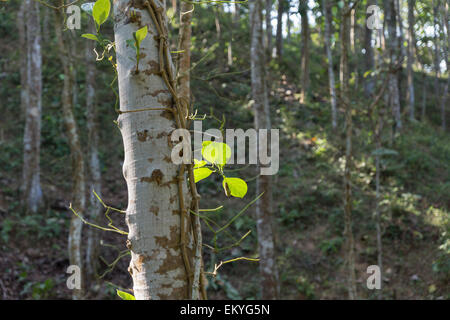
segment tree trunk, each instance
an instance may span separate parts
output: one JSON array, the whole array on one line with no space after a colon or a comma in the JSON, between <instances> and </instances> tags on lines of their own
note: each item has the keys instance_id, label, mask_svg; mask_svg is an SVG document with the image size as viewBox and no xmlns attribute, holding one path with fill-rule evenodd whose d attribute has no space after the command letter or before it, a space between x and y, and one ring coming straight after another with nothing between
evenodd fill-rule
<instances>
[{"instance_id":1,"label":"tree trunk","mask_svg":"<svg viewBox=\"0 0 450 320\"><path fill-rule=\"evenodd\" d=\"M41 116L42 102L41 98L42 90L42 76L41 33L38 3L28 0L21 7L20 14L24 19L21 23L28 25L20 28L21 35L19 41L25 43L26 53L25 57L26 63L21 69L21 82L24 86L21 94L22 104L26 110L24 140L24 151L22 179L22 199L23 203L28 210L35 213L43 203L43 195L40 180L40 148ZM26 35L22 32L26 29ZM22 70L25 66L26 70Z\"/></svg>"},{"instance_id":2,"label":"tree trunk","mask_svg":"<svg viewBox=\"0 0 450 320\"><path fill-rule=\"evenodd\" d=\"M331 14L332 14L331 10L331 6L324 0L322 0L322 4L323 14L325 18L324 25L325 31L324 29L324 34L325 38L324 41L327 57L328 67L329 85L331 105L332 123L332 128L335 129L337 128L337 108L335 82L335 77L334 73L332 53L331 46L331 23L332 19Z\"/></svg>"},{"instance_id":3,"label":"tree trunk","mask_svg":"<svg viewBox=\"0 0 450 320\"><path fill-rule=\"evenodd\" d=\"M435 76L434 81L435 97L435 101L439 101L440 95L440 81L439 83L440 75L440 64L441 60L440 55L440 47L439 42L440 38L438 29L439 21L439 0L433 0L432 4L433 6L433 16L434 22L433 20L434 28L434 47L435 51L434 58L434 66Z\"/></svg>"},{"instance_id":4,"label":"tree trunk","mask_svg":"<svg viewBox=\"0 0 450 320\"><path fill-rule=\"evenodd\" d=\"M407 93L407 97L409 112L409 117L411 121L415 119L415 100L413 75L414 53L414 49L415 45L413 41L414 39L414 29L415 19L414 14L415 0L408 0L408 40L407 63L407 84L408 88Z\"/></svg>"},{"instance_id":5,"label":"tree trunk","mask_svg":"<svg viewBox=\"0 0 450 320\"><path fill-rule=\"evenodd\" d=\"M353 166L352 147L352 111L349 92L349 70L348 66L350 18L351 12L348 0L346 0L343 9L343 13L341 19L341 28L340 32L341 40L340 82L341 84L341 96L345 109L346 139L345 164L344 181L344 205L345 227L344 233L346 238L347 246L347 264L349 269L348 284L349 297L351 300L356 299L356 286L354 240L352 228L352 204L351 181L351 171Z\"/></svg>"},{"instance_id":6,"label":"tree trunk","mask_svg":"<svg viewBox=\"0 0 450 320\"><path fill-rule=\"evenodd\" d=\"M174 104L175 82L174 70L169 50L163 41L167 36L165 6L161 1L150 0L146 7L141 1L123 0L115 0L114 5L114 24L120 104L120 114L117 121L123 138L125 157L123 167L123 172L128 188L128 207L126 211L126 220L129 230L127 245L132 254L129 271L133 279L133 288L136 299L186 299L190 297L192 259L194 247L188 212L190 199L188 197L184 165L177 165L170 161L172 152L170 136L175 128L182 126L185 120L181 114L181 108L174 114ZM135 73L136 65L136 52L126 44L126 40L132 38L132 33L144 25L148 25L148 35L141 43L140 73ZM133 9L141 18L139 23L130 23L128 16ZM155 25L153 18L158 21Z\"/></svg>"},{"instance_id":7,"label":"tree trunk","mask_svg":"<svg viewBox=\"0 0 450 320\"><path fill-rule=\"evenodd\" d=\"M398 132L401 130L402 126L401 114L400 105L400 96L398 78L398 69L396 65L399 61L399 48L397 32L397 16L395 8L395 1L391 0L385 0L385 10L386 22L388 29L388 41L387 41L389 53L390 60L390 64L393 69L389 74L389 102L395 122L395 131Z\"/></svg>"},{"instance_id":8,"label":"tree trunk","mask_svg":"<svg viewBox=\"0 0 450 320\"><path fill-rule=\"evenodd\" d=\"M272 56L272 26L271 22L272 18L271 14L272 12L272 0L266 0L266 5L265 9L266 13L265 15L266 25L266 52L267 58L269 61Z\"/></svg>"},{"instance_id":9,"label":"tree trunk","mask_svg":"<svg viewBox=\"0 0 450 320\"><path fill-rule=\"evenodd\" d=\"M64 80L61 100L63 115L72 161L72 169L73 185L72 190L73 208L81 215L85 210L85 188L84 163L83 154L79 138L79 130L73 112L73 104L72 90L74 85L73 80L73 66L62 32L63 28L62 23L64 21L61 11L56 10L55 31L57 39L60 60L64 75ZM82 270L81 275L83 276L84 269L82 263L81 246L82 222L79 218L72 214L68 241L69 259L71 265L76 265ZM73 299L79 299L83 298L84 284L84 277L82 277L81 285L81 290L74 289L73 294Z\"/></svg>"},{"instance_id":10,"label":"tree trunk","mask_svg":"<svg viewBox=\"0 0 450 320\"><path fill-rule=\"evenodd\" d=\"M365 71L373 70L375 66L374 55L374 51L372 45L372 30L366 26L364 36L364 42L365 56L364 63ZM375 82L373 77L370 73L365 79L364 84L364 90L366 97L371 97L374 92L375 86ZM374 0L368 0L368 6L376 4ZM370 15L371 14L366 14L366 20Z\"/></svg>"},{"instance_id":11,"label":"tree trunk","mask_svg":"<svg viewBox=\"0 0 450 320\"><path fill-rule=\"evenodd\" d=\"M308 8L308 0L300 0L299 10L301 17L301 27L302 25L301 33L302 37L301 54L301 61L300 65L301 69L300 71L301 77L300 85L301 83L300 103L306 103L306 97L309 87L309 31Z\"/></svg>"},{"instance_id":12,"label":"tree trunk","mask_svg":"<svg viewBox=\"0 0 450 320\"><path fill-rule=\"evenodd\" d=\"M89 193L87 209L89 221L99 225L100 215L103 209L102 205L93 192L94 190L100 197L102 196L101 187L101 172L98 149L99 145L98 126L98 121L95 102L95 86L96 74L94 46L94 41L86 41L85 53L86 61L86 109L88 136L88 161L87 161L89 177L88 182L88 191ZM86 252L86 281L94 281L98 273L98 259L100 251L99 230L92 228L88 228L88 238ZM92 22L88 28L88 33L95 33L95 28Z\"/></svg>"},{"instance_id":13,"label":"tree trunk","mask_svg":"<svg viewBox=\"0 0 450 320\"><path fill-rule=\"evenodd\" d=\"M450 79L449 62L448 55L448 51L450 48L450 42L449 33L450 23L448 13L449 5L448 0L446 3L442 3L442 16L441 14L442 19L441 21L443 46L445 47L444 56L446 64L447 72L447 80L444 87L443 93L441 99L441 114L442 122L441 126L444 131L446 130L446 116L447 118L446 112L448 97L448 90ZM443 31L445 27L446 32Z\"/></svg>"},{"instance_id":14,"label":"tree trunk","mask_svg":"<svg viewBox=\"0 0 450 320\"><path fill-rule=\"evenodd\" d=\"M275 258L275 252L272 227L272 180L270 175L260 175L257 180L257 194L264 192L263 196L256 202L256 212L260 266L262 299L277 299L279 295L278 275ZM265 79L265 71L262 26L262 0L251 0L249 3L251 35L251 73L252 95L254 102L255 130L270 129L271 125L268 100L267 85ZM258 146L265 145L259 139Z\"/></svg>"},{"instance_id":15,"label":"tree trunk","mask_svg":"<svg viewBox=\"0 0 450 320\"><path fill-rule=\"evenodd\" d=\"M283 29L283 23L282 19L284 11L285 1L286 0L278 0L278 9L277 20L276 41L276 55L280 62L283 54L283 33L282 35Z\"/></svg>"}]
</instances>

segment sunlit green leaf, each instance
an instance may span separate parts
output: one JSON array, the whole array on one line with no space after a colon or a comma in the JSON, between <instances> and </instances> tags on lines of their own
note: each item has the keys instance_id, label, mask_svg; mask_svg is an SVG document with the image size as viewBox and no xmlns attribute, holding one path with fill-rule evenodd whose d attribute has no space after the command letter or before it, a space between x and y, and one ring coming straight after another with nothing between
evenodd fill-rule
<instances>
[{"instance_id":1,"label":"sunlit green leaf","mask_svg":"<svg viewBox=\"0 0 450 320\"><path fill-rule=\"evenodd\" d=\"M145 26L135 32L135 37L138 47L142 41L147 35L148 31L147 26Z\"/></svg>"},{"instance_id":2,"label":"sunlit green leaf","mask_svg":"<svg viewBox=\"0 0 450 320\"><path fill-rule=\"evenodd\" d=\"M97 0L94 5L92 14L94 19L97 24L98 27L104 23L107 19L109 15L110 11L110 0Z\"/></svg>"},{"instance_id":3,"label":"sunlit green leaf","mask_svg":"<svg viewBox=\"0 0 450 320\"><path fill-rule=\"evenodd\" d=\"M194 176L194 182L196 183L210 176L213 171L208 168L198 168L193 170Z\"/></svg>"},{"instance_id":4,"label":"sunlit green leaf","mask_svg":"<svg viewBox=\"0 0 450 320\"><path fill-rule=\"evenodd\" d=\"M204 159L213 164L219 165L221 166L225 165L228 160L231 156L231 149L227 144L219 142L211 142L202 148L202 155Z\"/></svg>"},{"instance_id":5,"label":"sunlit green leaf","mask_svg":"<svg viewBox=\"0 0 450 320\"><path fill-rule=\"evenodd\" d=\"M206 165L207 163L206 161L202 160L200 161L196 159L194 159L194 169L202 167Z\"/></svg>"},{"instance_id":6,"label":"sunlit green leaf","mask_svg":"<svg viewBox=\"0 0 450 320\"><path fill-rule=\"evenodd\" d=\"M117 292L117 294L121 299L126 300L136 300L134 296L128 293L118 290L116 290Z\"/></svg>"},{"instance_id":7,"label":"sunlit green leaf","mask_svg":"<svg viewBox=\"0 0 450 320\"><path fill-rule=\"evenodd\" d=\"M224 178L223 182L223 186L226 194L227 194L227 196L231 195L232 196L242 198L246 195L248 188L247 183L243 180L239 178Z\"/></svg>"},{"instance_id":8,"label":"sunlit green leaf","mask_svg":"<svg viewBox=\"0 0 450 320\"><path fill-rule=\"evenodd\" d=\"M98 37L96 35L92 34L83 34L82 37L92 40L98 41Z\"/></svg>"}]
</instances>

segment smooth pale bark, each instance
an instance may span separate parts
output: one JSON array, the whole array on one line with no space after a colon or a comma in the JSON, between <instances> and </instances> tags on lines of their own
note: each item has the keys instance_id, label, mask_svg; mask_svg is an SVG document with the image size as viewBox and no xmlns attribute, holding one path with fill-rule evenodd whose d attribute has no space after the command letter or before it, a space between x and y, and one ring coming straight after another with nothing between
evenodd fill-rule
<instances>
[{"instance_id":1,"label":"smooth pale bark","mask_svg":"<svg viewBox=\"0 0 450 320\"><path fill-rule=\"evenodd\" d=\"M72 92L74 84L73 79L73 71L74 67L62 33L64 20L61 11L56 10L55 30L59 52L58 55L63 70L64 78L61 101L64 121L66 129L66 134L70 150L72 161L72 205L75 211L81 215L85 212L86 201L85 196L85 165L79 137L79 130L73 112L73 96ZM69 259L71 265L76 265L82 270L81 290L73 289L73 299L77 300L83 298L83 292L85 288L84 279L84 271L81 251L82 221L72 213L71 217L68 243Z\"/></svg>"},{"instance_id":2,"label":"smooth pale bark","mask_svg":"<svg viewBox=\"0 0 450 320\"><path fill-rule=\"evenodd\" d=\"M22 104L25 108L25 129L23 141L24 145L23 158L22 185L21 187L23 203L28 210L35 213L43 203L43 195L40 180L40 142L42 101L41 97L42 91L42 74L41 33L38 3L28 0L21 7L19 18L20 23L20 17L24 18L21 22L27 26L22 26L18 32L22 34L18 41L25 43L26 52L25 56L26 62L21 69L21 77L26 77L20 81L25 85L22 91L27 91L21 93ZM25 37L23 31L27 31ZM27 70L22 70L24 66Z\"/></svg>"},{"instance_id":3,"label":"smooth pale bark","mask_svg":"<svg viewBox=\"0 0 450 320\"><path fill-rule=\"evenodd\" d=\"M101 172L98 148L99 148L98 119L95 102L95 89L96 71L95 62L94 41L85 41L85 51L86 77L85 81L86 85L86 110L88 137L88 153L87 157L88 177L88 200L87 211L90 223L99 224L100 216L103 209L102 205L93 192L94 191L102 198L101 185ZM88 236L86 252L86 281L94 281L98 272L98 260L100 251L99 230L92 228L88 228ZM87 31L95 35L95 28L91 20Z\"/></svg>"},{"instance_id":4,"label":"smooth pale bark","mask_svg":"<svg viewBox=\"0 0 450 320\"><path fill-rule=\"evenodd\" d=\"M349 68L348 61L350 40L349 38L351 9L347 0L344 5L341 17L341 31L340 29L341 45L340 76L341 99L345 109L346 141L345 155L344 188L344 209L345 227L344 234L346 238L347 251L348 279L348 285L349 299L356 299L357 294L356 289L355 260L354 238L352 228L352 203L351 180L351 171L353 167L352 144L352 109L350 100L349 83Z\"/></svg>"},{"instance_id":5,"label":"smooth pale bark","mask_svg":"<svg viewBox=\"0 0 450 320\"><path fill-rule=\"evenodd\" d=\"M281 59L283 52L283 33L282 35L283 27L283 22L282 18L284 13L285 1L286 0L278 0L277 24L276 35L276 55L279 60Z\"/></svg>"},{"instance_id":6,"label":"smooth pale bark","mask_svg":"<svg viewBox=\"0 0 450 320\"><path fill-rule=\"evenodd\" d=\"M415 116L415 100L413 75L414 53L414 49L415 45L413 41L414 41L414 29L415 19L414 14L415 0L408 0L408 39L407 62L407 99L409 111L409 116L410 120L414 120Z\"/></svg>"},{"instance_id":7,"label":"smooth pale bark","mask_svg":"<svg viewBox=\"0 0 450 320\"><path fill-rule=\"evenodd\" d=\"M309 52L310 34L309 30L308 9L308 0L300 0L299 10L301 17L301 27L302 25L301 34L302 41L301 46L301 54L300 71L301 79L300 83L301 87L300 96L300 103L305 103L307 94L309 87Z\"/></svg>"},{"instance_id":8,"label":"smooth pale bark","mask_svg":"<svg viewBox=\"0 0 450 320\"><path fill-rule=\"evenodd\" d=\"M331 23L332 19L331 14L331 7L327 1L322 0L322 6L323 14L325 18L324 25L324 42L327 56L328 68L329 85L332 120L332 128L335 129L337 128L337 104L335 84L335 78L333 64L333 60L331 46Z\"/></svg>"},{"instance_id":9,"label":"smooth pale bark","mask_svg":"<svg viewBox=\"0 0 450 320\"><path fill-rule=\"evenodd\" d=\"M277 299L279 295L278 275L275 258L275 252L272 225L272 177L269 175L260 175L257 180L257 194L264 192L262 196L256 203L256 214L260 263L261 287L262 299ZM254 111L255 129L271 129L270 115L265 70L265 61L263 44L262 21L262 0L249 0L251 36L251 74L252 96L254 103L253 107ZM267 145L259 139L258 145Z\"/></svg>"},{"instance_id":10,"label":"smooth pale bark","mask_svg":"<svg viewBox=\"0 0 450 320\"><path fill-rule=\"evenodd\" d=\"M123 139L125 157L123 165L123 172L128 188L128 206L126 212L126 220L129 230L127 245L131 252L129 271L132 276L135 299L185 299L189 297L189 277L183 260L182 249L180 245L181 225L180 200L184 204L184 208L189 208L190 201L185 178L180 194L178 190L178 172L181 167L170 160L172 149L169 139L172 131L176 129L176 124L171 112L167 110L154 110L138 111L144 108L174 108L173 98L159 72L160 62L158 53L159 43L157 30L146 7L142 6L140 1L116 0L114 4L114 29L116 48L120 106L121 113L118 118L118 123ZM135 51L125 43L134 32L144 25L148 25L148 35L141 43L140 73L135 73L136 66ZM193 247L193 240L189 222L186 218L184 227L188 252L192 257ZM140 23L129 22L129 14L133 9L140 17ZM155 0L156 7L165 10L165 4ZM163 26L167 23L164 10L161 14ZM168 61L172 66L170 53L167 53Z\"/></svg>"},{"instance_id":11,"label":"smooth pale bark","mask_svg":"<svg viewBox=\"0 0 450 320\"><path fill-rule=\"evenodd\" d=\"M397 16L395 6L395 1L391 0L385 0L384 2L386 22L388 30L388 36L387 43L391 67L393 68L392 72L389 72L389 82L388 86L389 90L388 95L388 99L389 103L395 123L395 131L398 132L402 129L402 123L400 105L400 95L398 79L398 70L397 65L399 61L399 41L397 33Z\"/></svg>"}]
</instances>

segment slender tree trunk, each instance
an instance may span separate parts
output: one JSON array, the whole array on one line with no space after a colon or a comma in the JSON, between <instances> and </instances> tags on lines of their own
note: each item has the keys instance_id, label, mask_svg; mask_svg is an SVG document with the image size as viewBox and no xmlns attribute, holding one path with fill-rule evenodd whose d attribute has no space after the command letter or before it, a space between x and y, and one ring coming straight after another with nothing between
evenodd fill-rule
<instances>
[{"instance_id":1,"label":"slender tree trunk","mask_svg":"<svg viewBox=\"0 0 450 320\"><path fill-rule=\"evenodd\" d=\"M309 31L308 8L308 0L300 0L299 6L299 10L301 17L301 24L302 28L301 32L302 36L301 55L301 72L300 70L301 77L301 81L300 103L306 103L306 97L309 87Z\"/></svg>"},{"instance_id":2,"label":"slender tree trunk","mask_svg":"<svg viewBox=\"0 0 450 320\"><path fill-rule=\"evenodd\" d=\"M257 194L264 192L263 196L257 201L256 208L256 212L260 266L262 299L277 299L279 295L278 275L275 258L275 252L272 227L272 180L270 175L260 175L257 180ZM262 22L262 0L249 0L251 35L251 72L252 96L254 101L255 127L256 130L265 129L270 129L271 125L268 98L267 85L265 82L264 52L263 45ZM269 145L263 141L258 140L258 145Z\"/></svg>"},{"instance_id":3,"label":"slender tree trunk","mask_svg":"<svg viewBox=\"0 0 450 320\"><path fill-rule=\"evenodd\" d=\"M399 48L397 32L397 16L395 8L395 0L385 0L385 10L386 22L388 29L388 41L387 41L389 53L391 67L395 68L389 74L389 102L395 122L395 131L398 132L402 129L402 123L400 105L400 96L398 79L398 69L396 65L399 61Z\"/></svg>"},{"instance_id":4,"label":"slender tree trunk","mask_svg":"<svg viewBox=\"0 0 450 320\"><path fill-rule=\"evenodd\" d=\"M276 55L279 60L281 60L283 53L283 33L282 35L283 29L283 23L282 19L284 11L285 1L286 0L278 0L278 7L277 20L276 41Z\"/></svg>"},{"instance_id":5,"label":"slender tree trunk","mask_svg":"<svg viewBox=\"0 0 450 320\"><path fill-rule=\"evenodd\" d=\"M27 11L26 9L27 5L27 1L23 1L18 12L17 17L17 25L19 41L18 45L20 49L20 73L21 93L20 97L21 105L21 110L22 114L26 114L29 104L29 89L27 88L28 84L28 78L27 74L29 69L27 65L28 63L28 53L27 46L28 48L27 39L27 23L23 23L27 18Z\"/></svg>"},{"instance_id":6,"label":"slender tree trunk","mask_svg":"<svg viewBox=\"0 0 450 320\"><path fill-rule=\"evenodd\" d=\"M194 9L193 5L182 1L180 8L180 30L179 37L180 41L179 48L182 52L179 62L178 93L178 97L188 102L187 105L191 105L190 72L191 64L190 59L191 53L190 49L191 45L191 36L192 30L191 26L193 10ZM204 286L206 279L203 271L202 248L202 238L200 220L198 216L193 216L194 228L196 228L197 242L198 244L195 249L195 253L193 279L194 284L199 284L197 287L194 285L191 291L191 298L196 301L199 297L200 292L202 295L202 299L206 299L206 292ZM185 110L186 115L193 110ZM195 208L190 209L195 210Z\"/></svg>"},{"instance_id":7,"label":"slender tree trunk","mask_svg":"<svg viewBox=\"0 0 450 320\"><path fill-rule=\"evenodd\" d=\"M414 54L414 49L415 45L413 41L414 39L414 29L415 19L414 14L415 0L408 0L408 40L407 63L407 84L408 88L407 93L407 97L409 112L409 116L410 120L414 120L415 116L415 102L413 74Z\"/></svg>"},{"instance_id":8,"label":"slender tree trunk","mask_svg":"<svg viewBox=\"0 0 450 320\"><path fill-rule=\"evenodd\" d=\"M332 128L335 129L337 128L337 103L336 99L335 78L333 64L332 52L331 47L331 23L332 19L331 14L332 14L331 10L331 6L324 0L322 1L323 14L325 18L324 24L325 30L325 37L324 41L326 50L328 66L329 85L331 105L332 123Z\"/></svg>"},{"instance_id":9,"label":"slender tree trunk","mask_svg":"<svg viewBox=\"0 0 450 320\"><path fill-rule=\"evenodd\" d=\"M266 52L267 58L269 61L272 56L272 26L271 22L272 18L271 12L272 14L272 4L273 0L266 0L265 4L265 8L266 14L265 13L266 33Z\"/></svg>"},{"instance_id":10,"label":"slender tree trunk","mask_svg":"<svg viewBox=\"0 0 450 320\"><path fill-rule=\"evenodd\" d=\"M96 74L94 46L94 41L86 41L85 54L86 62L86 109L88 136L88 161L87 161L89 177L87 182L89 195L87 210L90 221L98 225L100 216L103 209L101 204L94 194L94 190L100 197L102 196L101 187L101 172L98 149L99 145L98 126L98 121L95 102L95 84ZM98 273L98 258L100 253L99 230L92 228L88 228L88 238L86 252L86 281L94 281ZM88 33L95 33L95 28L92 22L88 28Z\"/></svg>"},{"instance_id":11,"label":"slender tree trunk","mask_svg":"<svg viewBox=\"0 0 450 320\"><path fill-rule=\"evenodd\" d=\"M446 64L447 72L447 80L445 84L441 100L441 108L442 128L445 132L447 123L446 118L446 111L448 99L448 90L450 79L449 63L448 52L450 48L450 42L449 33L450 23L448 13L449 5L448 1L442 4L442 18L441 22L442 30L443 45L445 49L444 52L444 56ZM445 28L446 32L443 32Z\"/></svg>"},{"instance_id":12,"label":"slender tree trunk","mask_svg":"<svg viewBox=\"0 0 450 320\"><path fill-rule=\"evenodd\" d=\"M341 52L340 71L341 97L345 108L346 140L344 184L344 203L345 225L344 233L346 237L347 245L347 262L349 270L348 283L349 298L352 300L357 298L356 286L354 240L352 228L352 204L351 181L351 171L353 166L352 145L352 111L349 92L349 69L348 65L349 45L350 18L351 12L348 0L346 0L344 5L341 23Z\"/></svg>"},{"instance_id":13,"label":"slender tree trunk","mask_svg":"<svg viewBox=\"0 0 450 320\"><path fill-rule=\"evenodd\" d=\"M433 12L434 34L434 47L435 51L434 58L434 66L435 76L434 81L435 97L435 101L439 101L440 95L440 64L441 60L440 53L440 47L439 43L440 37L438 28L439 26L439 0L433 0L432 4L433 6Z\"/></svg>"},{"instance_id":14,"label":"slender tree trunk","mask_svg":"<svg viewBox=\"0 0 450 320\"><path fill-rule=\"evenodd\" d=\"M120 112L118 123L123 138L125 157L123 167L123 172L128 188L128 207L126 211L126 219L129 230L127 245L131 252L132 258L128 269L133 279L133 288L136 299L186 299L190 297L192 275L191 270L194 247L188 212L190 200L188 196L184 165L178 165L164 159L171 159L171 151L170 134L185 121L180 112L173 114L174 106L175 74L169 50L164 44L164 37L167 37L165 6L161 1L150 0L148 6L141 6L139 2L128 0L115 0L114 5L114 23L120 103ZM141 42L140 73L134 73L136 67L135 51L126 45L126 41L141 25L148 25L149 35ZM133 10L141 16L140 24L129 22L127 14ZM158 22L154 24L153 15Z\"/></svg>"},{"instance_id":15,"label":"slender tree trunk","mask_svg":"<svg viewBox=\"0 0 450 320\"><path fill-rule=\"evenodd\" d=\"M423 83L422 100L421 119L423 122L425 119L426 114L427 90L427 78L425 68L422 68L423 76Z\"/></svg>"},{"instance_id":16,"label":"slender tree trunk","mask_svg":"<svg viewBox=\"0 0 450 320\"><path fill-rule=\"evenodd\" d=\"M375 66L374 55L374 51L372 45L372 30L366 26L364 36L364 44L365 54L364 63L365 71L373 70ZM371 97L374 92L375 87L375 83L374 79L372 75L368 75L365 79L364 84L364 90L366 97ZM374 0L368 0L368 6L376 4ZM371 14L366 14L366 20L370 15Z\"/></svg>"},{"instance_id":17,"label":"slender tree trunk","mask_svg":"<svg viewBox=\"0 0 450 320\"><path fill-rule=\"evenodd\" d=\"M290 43L291 43L291 36L292 22L290 18L290 8L289 5L286 11L286 15L287 33L287 42Z\"/></svg>"},{"instance_id":18,"label":"slender tree trunk","mask_svg":"<svg viewBox=\"0 0 450 320\"><path fill-rule=\"evenodd\" d=\"M28 210L35 213L43 203L43 195L40 180L40 148L41 116L42 102L41 98L42 90L42 77L41 33L38 3L30 0L25 0L25 5L21 9L21 14L27 18L21 22L26 21L27 27L23 27L26 31L25 41L26 45L26 78L25 75L25 70L22 69L22 75L25 79L20 80L27 85L22 89L28 91L21 95L22 101L26 108L24 140L24 159L22 177L22 201Z\"/></svg>"},{"instance_id":19,"label":"slender tree trunk","mask_svg":"<svg viewBox=\"0 0 450 320\"><path fill-rule=\"evenodd\" d=\"M72 204L74 209L81 215L85 210L85 190L84 161L79 136L79 130L73 112L73 101L72 90L74 85L73 80L73 65L62 34L63 28L62 24L63 18L61 11L56 11L55 27L55 31L57 39L60 60L64 75L64 80L61 100L62 106L63 116L66 128L66 133L71 154L72 162L72 177L73 181L72 194ZM82 261L81 248L82 222L79 218L72 214L68 243L70 265L78 265L82 272L81 290L73 289L73 299L82 299L84 288L84 270Z\"/></svg>"},{"instance_id":20,"label":"slender tree trunk","mask_svg":"<svg viewBox=\"0 0 450 320\"><path fill-rule=\"evenodd\" d=\"M182 1L180 11L180 20L179 43L179 50L184 51L180 54L179 65L178 88L180 96L185 98L188 101L190 101L190 71L189 73L191 52L190 50L191 44L191 32L192 34L191 26L193 6L194 5L183 2Z\"/></svg>"}]
</instances>

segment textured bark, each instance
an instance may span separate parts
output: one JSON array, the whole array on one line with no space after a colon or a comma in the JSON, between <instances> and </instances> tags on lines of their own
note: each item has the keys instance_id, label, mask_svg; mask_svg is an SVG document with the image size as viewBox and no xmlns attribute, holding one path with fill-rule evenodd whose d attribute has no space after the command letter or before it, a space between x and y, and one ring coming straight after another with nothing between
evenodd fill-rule
<instances>
[{"instance_id":1,"label":"textured bark","mask_svg":"<svg viewBox=\"0 0 450 320\"><path fill-rule=\"evenodd\" d=\"M272 221L272 177L268 175L260 175L257 180L257 194L264 192L264 195L256 202L256 212L258 239L260 262L261 285L262 299L277 299L279 295L278 275L275 258L275 251L273 238ZM262 0L249 0L251 36L251 73L252 95L254 102L255 129L271 129L271 124L267 88L265 77L265 71L262 26ZM258 144L268 145L263 142L258 141Z\"/></svg>"},{"instance_id":2,"label":"textured bark","mask_svg":"<svg viewBox=\"0 0 450 320\"><path fill-rule=\"evenodd\" d=\"M390 60L391 66L394 67L399 61L399 40L397 34L397 17L394 0L385 0L384 2L386 22L388 29L388 37L387 41ZM389 73L389 102L395 122L395 129L397 132L401 130L402 126L401 112L400 107L400 96L398 78L398 68L393 68L393 71Z\"/></svg>"},{"instance_id":3,"label":"textured bark","mask_svg":"<svg viewBox=\"0 0 450 320\"><path fill-rule=\"evenodd\" d=\"M26 39L25 43L26 53L25 57L26 61L21 70L21 76L25 78L20 81L26 85L22 88L21 99L21 103L25 108L25 129L23 141L24 145L24 151L22 179L22 199L23 203L28 210L35 213L43 203L43 195L40 180L40 142L42 101L41 97L42 91L42 77L41 33L38 3L28 0L21 7L21 14L24 19L22 23L26 21L27 27L22 26L19 31L22 35L19 40L21 41ZM26 36L22 33L26 29Z\"/></svg>"},{"instance_id":4,"label":"textured bark","mask_svg":"<svg viewBox=\"0 0 450 320\"><path fill-rule=\"evenodd\" d=\"M117 0L114 3L114 28L117 58L117 64L120 104L121 113L118 118L118 124L123 138L125 158L122 171L128 187L128 206L126 212L126 220L129 230L127 245L132 254L129 271L133 279L133 288L136 299L185 299L189 297L189 280L184 262L180 242L181 229L185 230L188 251L192 257L193 240L189 222L186 218L183 229L180 222L180 202L184 203L184 208L190 208L186 182L184 178L182 190L178 190L178 171L181 167L166 159L171 159L170 133L177 127L171 112L154 110L137 111L144 108L172 108L174 104L172 96L159 72L160 62L158 52L159 45L158 32L143 1ZM135 51L126 44L126 40L132 38L132 33L144 25L148 26L148 35L141 43L140 73L135 73ZM128 16L133 9L140 18L138 22L131 22ZM157 7L165 10L165 5L159 1L154 1ZM162 25L166 24L165 12L161 12ZM167 61L172 65L169 52Z\"/></svg>"},{"instance_id":5,"label":"textured bark","mask_svg":"<svg viewBox=\"0 0 450 320\"><path fill-rule=\"evenodd\" d=\"M324 0L322 0L322 4L323 14L325 18L324 25L324 35L325 37L324 42L327 56L328 68L329 85L331 105L332 123L332 128L335 129L337 128L337 105L335 83L335 78L333 64L331 45L331 23L332 19L331 12L331 6Z\"/></svg>"},{"instance_id":6,"label":"textured bark","mask_svg":"<svg viewBox=\"0 0 450 320\"><path fill-rule=\"evenodd\" d=\"M61 11L56 11L55 30L59 51L58 56L60 60L64 75L64 80L61 101L64 121L66 129L66 134L70 150L72 161L72 200L72 205L75 211L81 215L85 210L86 203L85 196L85 179L84 170L85 166L79 136L79 130L73 112L73 99L72 90L74 85L73 80L73 65L62 33L63 29L62 22L64 21ZM82 221L72 213L71 217L68 245L70 264L78 266L81 270L82 279L81 283L82 289L73 289L73 299L77 300L83 298L84 284L84 271L81 252Z\"/></svg>"},{"instance_id":7,"label":"textured bark","mask_svg":"<svg viewBox=\"0 0 450 320\"><path fill-rule=\"evenodd\" d=\"M352 203L351 180L351 171L353 166L352 145L352 111L349 93L349 68L348 64L349 46L349 39L350 19L351 11L349 5L349 1L346 0L341 18L341 31L340 29L341 45L340 76L341 98L344 105L345 111L346 139L344 179L344 207L345 227L344 234L346 238L347 252L347 264L349 269L348 284L349 297L351 300L356 299L356 293L355 256L354 240L352 228Z\"/></svg>"},{"instance_id":8,"label":"textured bark","mask_svg":"<svg viewBox=\"0 0 450 320\"><path fill-rule=\"evenodd\" d=\"M309 52L310 34L309 30L308 9L308 0L300 0L299 10L301 17L301 27L302 25L301 34L302 41L301 48L301 64L300 62L301 71L300 69L301 78L300 85L301 83L300 99L300 103L305 103L307 94L309 87Z\"/></svg>"},{"instance_id":9,"label":"textured bark","mask_svg":"<svg viewBox=\"0 0 450 320\"><path fill-rule=\"evenodd\" d=\"M283 23L282 18L284 13L285 1L286 0L278 0L278 7L277 20L276 41L276 55L279 60L282 58L283 52L283 33L282 35L283 27Z\"/></svg>"},{"instance_id":10,"label":"textured bark","mask_svg":"<svg viewBox=\"0 0 450 320\"><path fill-rule=\"evenodd\" d=\"M101 173L99 155L98 149L99 145L98 126L98 121L95 103L95 84L96 74L94 46L94 41L85 41L86 75L86 111L88 135L88 158L87 162L89 177L87 182L89 195L88 200L88 209L89 221L99 225L100 215L103 209L101 204L93 192L94 190L102 198L101 187ZM98 260L100 248L99 235L99 230L93 228L89 228L86 252L86 281L94 281L98 273ZM88 28L88 32L94 34L95 30L92 20Z\"/></svg>"}]
</instances>

